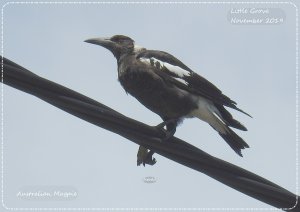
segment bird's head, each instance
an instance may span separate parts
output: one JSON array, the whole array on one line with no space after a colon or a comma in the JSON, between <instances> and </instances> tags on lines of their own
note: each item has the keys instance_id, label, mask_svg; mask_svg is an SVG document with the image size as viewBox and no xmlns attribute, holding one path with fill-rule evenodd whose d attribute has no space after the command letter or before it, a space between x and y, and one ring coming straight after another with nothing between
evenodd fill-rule
<instances>
[{"instance_id":1,"label":"bird's head","mask_svg":"<svg viewBox=\"0 0 300 212\"><path fill-rule=\"evenodd\" d=\"M122 35L116 35L109 38L94 38L85 40L85 42L93 44L99 45L111 51L117 59L119 59L121 55L130 53L134 51L134 40L133 40L129 37Z\"/></svg>"}]
</instances>

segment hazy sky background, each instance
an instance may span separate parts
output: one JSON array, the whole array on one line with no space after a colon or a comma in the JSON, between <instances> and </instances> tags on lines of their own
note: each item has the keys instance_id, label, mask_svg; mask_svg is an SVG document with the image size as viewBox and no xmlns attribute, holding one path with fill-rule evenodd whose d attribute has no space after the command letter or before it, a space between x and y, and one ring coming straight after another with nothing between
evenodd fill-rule
<instances>
[{"instance_id":1,"label":"hazy sky background","mask_svg":"<svg viewBox=\"0 0 300 212\"><path fill-rule=\"evenodd\" d=\"M164 50L176 56L192 69L215 84L227 95L237 102L238 106L252 115L253 119L233 110L232 114L248 128L248 132L235 131L252 147L243 151L244 157L240 158L210 126L197 119L187 120L178 128L176 135L214 156L233 163L262 176L293 192L296 192L295 80L295 7L290 4L163 4L9 4L4 7L4 56L41 76L75 90L117 110L127 116L151 125L156 125L162 121L157 115L148 110L132 97L126 94L117 80L117 65L115 59L110 52L103 48L83 42L88 38L121 34L127 35L134 39L137 44L148 48ZM157 155L155 166L137 167L136 162L137 145L119 136L79 119L44 102L37 98L4 85L4 202L7 207L17 208L24 207L68 207L79 208L126 207L237 208L271 208L271 207L236 191L200 173ZM251 25L233 25L227 21L227 15L231 8L270 7L281 8L286 14L285 24L264 26ZM78 190L78 196L75 200L65 201L33 201L20 199L15 195L25 186L41 186L70 186ZM144 183L144 177L155 177L156 182L151 184Z\"/></svg>"}]
</instances>

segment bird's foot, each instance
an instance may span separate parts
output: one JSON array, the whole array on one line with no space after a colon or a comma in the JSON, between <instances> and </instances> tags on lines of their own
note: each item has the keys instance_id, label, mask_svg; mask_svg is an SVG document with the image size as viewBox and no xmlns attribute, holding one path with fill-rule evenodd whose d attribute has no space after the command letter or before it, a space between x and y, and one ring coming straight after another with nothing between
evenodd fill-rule
<instances>
[{"instance_id":1,"label":"bird's foot","mask_svg":"<svg viewBox=\"0 0 300 212\"><path fill-rule=\"evenodd\" d=\"M137 166L140 166L142 163L144 167L146 164L150 165L154 165L156 163L156 159L152 157L154 153L154 151L150 150L149 152L145 147L141 146L140 145L137 155Z\"/></svg>"}]
</instances>

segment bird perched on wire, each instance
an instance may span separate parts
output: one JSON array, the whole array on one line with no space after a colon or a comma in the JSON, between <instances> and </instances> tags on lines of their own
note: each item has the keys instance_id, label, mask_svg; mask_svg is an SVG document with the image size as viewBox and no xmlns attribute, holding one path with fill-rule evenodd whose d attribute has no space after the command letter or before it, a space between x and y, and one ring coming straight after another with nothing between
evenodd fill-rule
<instances>
[{"instance_id":1,"label":"bird perched on wire","mask_svg":"<svg viewBox=\"0 0 300 212\"><path fill-rule=\"evenodd\" d=\"M133 96L146 107L158 115L163 119L163 123L157 126L162 127L166 126L168 132L166 139L174 135L177 125L185 118L191 118L196 117L208 123L228 144L238 155L242 156L241 150L249 147L247 143L233 131L230 127L245 131L247 130L240 122L234 119L224 106L237 110L251 117L251 116L237 107L235 102L225 95L215 86L207 80L193 71L179 60L170 54L162 51L154 50L150 50L136 45L133 39L123 35L116 35L109 38L94 38L84 41L89 43L99 45L111 51L117 60L118 68L118 78L125 91Z\"/></svg>"}]
</instances>

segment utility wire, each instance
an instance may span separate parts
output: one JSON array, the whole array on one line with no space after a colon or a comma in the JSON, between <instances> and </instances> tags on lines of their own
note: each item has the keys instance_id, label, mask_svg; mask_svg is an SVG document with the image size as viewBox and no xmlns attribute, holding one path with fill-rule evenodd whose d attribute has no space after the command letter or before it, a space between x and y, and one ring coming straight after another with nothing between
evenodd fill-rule
<instances>
[{"instance_id":1,"label":"utility wire","mask_svg":"<svg viewBox=\"0 0 300 212\"><path fill-rule=\"evenodd\" d=\"M2 83L10 86L22 91L33 95L79 118L105 129L120 135L135 143L140 145L176 162L203 173L234 189L263 202L285 211L300 212L300 207L298 201L299 197L285 189L259 176L244 169L212 156L190 144L178 138L174 137L170 138L166 143L161 140L166 135L163 131L156 128L137 121L125 116L110 108L92 99L70 89L41 77L33 73L19 65L3 57L2 58L2 70L3 74Z\"/></svg>"}]
</instances>

